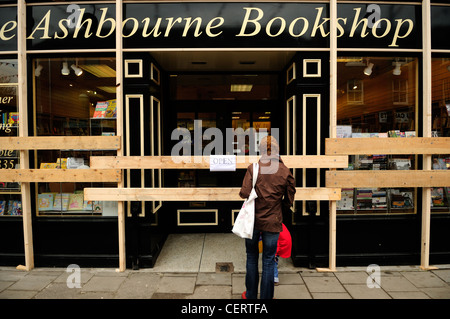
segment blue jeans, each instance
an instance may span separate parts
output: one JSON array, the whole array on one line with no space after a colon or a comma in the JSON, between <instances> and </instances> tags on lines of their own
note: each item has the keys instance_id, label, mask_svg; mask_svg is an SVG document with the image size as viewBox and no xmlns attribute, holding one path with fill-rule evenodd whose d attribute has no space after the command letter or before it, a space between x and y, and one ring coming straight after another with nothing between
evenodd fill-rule
<instances>
[{"instance_id":1,"label":"blue jeans","mask_svg":"<svg viewBox=\"0 0 450 319\"><path fill-rule=\"evenodd\" d=\"M259 273L258 269L259 251L258 245L260 232L262 235L263 248L262 257L262 274L260 292L260 299L273 299L274 291L274 258L277 248L279 233L276 233L254 230L252 239L245 239L247 257L246 268L246 295L247 299L256 299L258 291Z\"/></svg>"}]
</instances>

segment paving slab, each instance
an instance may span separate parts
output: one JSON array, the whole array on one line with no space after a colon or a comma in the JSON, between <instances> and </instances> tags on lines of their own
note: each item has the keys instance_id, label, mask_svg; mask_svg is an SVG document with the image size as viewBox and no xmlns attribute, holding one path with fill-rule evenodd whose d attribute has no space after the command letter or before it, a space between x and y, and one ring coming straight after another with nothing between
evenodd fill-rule
<instances>
[{"instance_id":1,"label":"paving slab","mask_svg":"<svg viewBox=\"0 0 450 319\"><path fill-rule=\"evenodd\" d=\"M439 270L433 270L432 273L433 273L441 279L448 283L450 283L450 269L443 269Z\"/></svg>"},{"instance_id":2,"label":"paving slab","mask_svg":"<svg viewBox=\"0 0 450 319\"><path fill-rule=\"evenodd\" d=\"M313 299L352 299L350 295L349 294L345 292L340 292L342 293L311 293Z\"/></svg>"},{"instance_id":3,"label":"paving slab","mask_svg":"<svg viewBox=\"0 0 450 319\"><path fill-rule=\"evenodd\" d=\"M97 276L93 276L86 284L82 285L81 292L114 292L118 290L120 286L124 281L126 277L115 277Z\"/></svg>"},{"instance_id":4,"label":"paving slab","mask_svg":"<svg viewBox=\"0 0 450 319\"><path fill-rule=\"evenodd\" d=\"M7 289L14 290L31 290L36 291L36 292L41 290L51 283L56 277L56 276L33 275L31 276L26 276L20 279L15 283Z\"/></svg>"},{"instance_id":5,"label":"paving slab","mask_svg":"<svg viewBox=\"0 0 450 319\"><path fill-rule=\"evenodd\" d=\"M15 283L15 281L0 281L0 292L6 289Z\"/></svg>"},{"instance_id":6,"label":"paving slab","mask_svg":"<svg viewBox=\"0 0 450 319\"><path fill-rule=\"evenodd\" d=\"M419 272L406 272L402 273L404 277L408 279L413 285L419 288L440 287L448 287L447 283L436 275L431 272L423 271Z\"/></svg>"},{"instance_id":7,"label":"paving slab","mask_svg":"<svg viewBox=\"0 0 450 319\"><path fill-rule=\"evenodd\" d=\"M282 285L295 285L304 284L304 282L301 276L297 273L279 273L279 284Z\"/></svg>"},{"instance_id":8,"label":"paving slab","mask_svg":"<svg viewBox=\"0 0 450 319\"><path fill-rule=\"evenodd\" d=\"M27 272L15 270L2 270L4 269L0 270L0 281L14 281L14 282L26 276L27 274Z\"/></svg>"},{"instance_id":9,"label":"paving slab","mask_svg":"<svg viewBox=\"0 0 450 319\"><path fill-rule=\"evenodd\" d=\"M367 285L344 285L345 289L350 294L353 299L391 299L391 298L383 289L379 288L370 288L369 289Z\"/></svg>"},{"instance_id":10,"label":"paving slab","mask_svg":"<svg viewBox=\"0 0 450 319\"><path fill-rule=\"evenodd\" d=\"M381 288L388 292L418 292L419 290L417 287L412 284L409 280L402 276L403 277L396 276L393 276L389 277L381 277L381 283L380 281Z\"/></svg>"},{"instance_id":11,"label":"paving slab","mask_svg":"<svg viewBox=\"0 0 450 319\"><path fill-rule=\"evenodd\" d=\"M134 273L130 274L120 287L115 296L116 299L150 299L157 289L162 275L158 274L149 273L143 272L145 273Z\"/></svg>"},{"instance_id":12,"label":"paving slab","mask_svg":"<svg viewBox=\"0 0 450 319\"><path fill-rule=\"evenodd\" d=\"M196 285L230 285L231 287L231 280L232 274L230 273L199 273L197 277Z\"/></svg>"},{"instance_id":13,"label":"paving slab","mask_svg":"<svg viewBox=\"0 0 450 319\"><path fill-rule=\"evenodd\" d=\"M32 299L37 293L37 291L14 290L6 289L0 293L0 299Z\"/></svg>"},{"instance_id":14,"label":"paving slab","mask_svg":"<svg viewBox=\"0 0 450 319\"><path fill-rule=\"evenodd\" d=\"M336 277L303 277L305 284L310 292L345 292L345 290L342 285L338 280Z\"/></svg>"},{"instance_id":15,"label":"paving slab","mask_svg":"<svg viewBox=\"0 0 450 319\"><path fill-rule=\"evenodd\" d=\"M230 299L231 297L231 286L210 286L204 285L206 286L197 286L194 291L195 292L191 295L186 297L186 299Z\"/></svg>"},{"instance_id":16,"label":"paving slab","mask_svg":"<svg viewBox=\"0 0 450 319\"><path fill-rule=\"evenodd\" d=\"M333 274L337 277L337 279L343 284L366 284L368 276L369 275L365 272L337 272Z\"/></svg>"},{"instance_id":17,"label":"paving slab","mask_svg":"<svg viewBox=\"0 0 450 319\"><path fill-rule=\"evenodd\" d=\"M160 279L156 293L177 294L191 294L194 292L196 280L197 280L197 276L173 276L169 274L164 276Z\"/></svg>"},{"instance_id":18,"label":"paving slab","mask_svg":"<svg viewBox=\"0 0 450 319\"><path fill-rule=\"evenodd\" d=\"M80 298L81 292L81 288L69 288L66 283L58 283L52 282L54 283L49 284L46 288L39 292L34 296L34 299L71 299Z\"/></svg>"},{"instance_id":19,"label":"paving slab","mask_svg":"<svg viewBox=\"0 0 450 319\"><path fill-rule=\"evenodd\" d=\"M450 299L450 287L445 287L425 288L420 289L422 291L433 299Z\"/></svg>"},{"instance_id":20,"label":"paving slab","mask_svg":"<svg viewBox=\"0 0 450 319\"><path fill-rule=\"evenodd\" d=\"M245 290L246 292L245 278L245 274L233 274L232 277L232 294L235 295L241 295Z\"/></svg>"},{"instance_id":21,"label":"paving slab","mask_svg":"<svg viewBox=\"0 0 450 319\"><path fill-rule=\"evenodd\" d=\"M312 299L311 295L305 285L280 285L275 287L274 296L274 298L279 299Z\"/></svg>"},{"instance_id":22,"label":"paving slab","mask_svg":"<svg viewBox=\"0 0 450 319\"><path fill-rule=\"evenodd\" d=\"M389 292L389 295L394 299L403 299L407 300L412 299L430 299L430 297L426 294L420 291L410 292L412 291L408 291L406 292Z\"/></svg>"}]
</instances>

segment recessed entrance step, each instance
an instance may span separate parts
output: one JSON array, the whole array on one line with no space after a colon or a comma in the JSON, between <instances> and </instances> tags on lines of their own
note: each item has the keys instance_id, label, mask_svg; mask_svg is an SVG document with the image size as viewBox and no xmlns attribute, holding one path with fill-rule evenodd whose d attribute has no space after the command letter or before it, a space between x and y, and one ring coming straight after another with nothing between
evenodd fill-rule
<instances>
[{"instance_id":1,"label":"recessed entrance step","mask_svg":"<svg viewBox=\"0 0 450 319\"><path fill-rule=\"evenodd\" d=\"M195 233L193 234L170 234L167 239L156 262L154 267L149 271L160 272L170 272L187 273L191 272L214 273L245 273L246 263L245 241L232 233ZM299 270L294 267L291 259L285 259L281 258L279 262L279 271L284 272L298 272ZM260 259L260 269L262 264Z\"/></svg>"}]
</instances>

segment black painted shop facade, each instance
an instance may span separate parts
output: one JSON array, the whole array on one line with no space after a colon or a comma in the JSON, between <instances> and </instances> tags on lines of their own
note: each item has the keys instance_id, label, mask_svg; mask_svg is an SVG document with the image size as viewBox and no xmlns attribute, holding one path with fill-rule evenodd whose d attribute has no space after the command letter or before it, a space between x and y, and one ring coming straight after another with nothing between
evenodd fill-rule
<instances>
[{"instance_id":1,"label":"black painted shop facade","mask_svg":"<svg viewBox=\"0 0 450 319\"><path fill-rule=\"evenodd\" d=\"M202 120L202 128L243 128L278 129L282 155L324 155L325 139L330 136L330 107L337 108L337 128L356 134L379 134L397 130L422 136L423 110L422 95L423 59L422 2L337 3L337 74L338 92L330 92L330 33L329 6L328 2L168 3L123 2L123 118L94 115L98 105L115 100L115 31L115 4L107 2L82 2L72 9L64 2L44 5L31 1L27 5L27 44L28 130L30 136L115 134L118 120L123 126L123 155L169 155L179 140L170 139L174 130L181 127L193 132L195 120ZM422 216L421 188L413 189L346 190L346 203L337 204L337 266L419 264ZM83 188L93 186L76 183L32 183L31 188L34 261L36 267L76 264L81 266L116 267L118 263L117 206L110 203L85 203L78 211L70 206ZM152 268L168 234L206 232L230 233L240 202L156 202L126 202L126 262L128 268ZM329 202L298 202L294 211L284 212L284 221L293 237L293 263L299 267L325 267L329 260ZM165 169L159 170L125 170L124 180L127 187L240 187L245 170L232 173ZM14 70L17 59L17 6L0 3L0 82L1 96L15 96ZM444 187L437 194L442 194L442 202L432 200L430 264L450 263L448 190ZM0 219L0 265L24 264L24 239L22 217L9 214L6 208ZM433 60L446 68L450 60L450 47L443 34L450 32L450 5L431 3L431 44ZM39 168L44 163L56 163L59 158L83 159L82 164L89 165L89 156L115 154L110 151L59 150L51 152L30 151L30 168ZM325 169L295 169L297 187L325 186ZM357 157L350 156L351 169L381 169L396 160L392 158ZM7 206L21 200L20 185L3 185L0 200ZM446 113L439 111L441 123L432 129L440 136L449 136ZM252 87L251 91L230 92L229 87L236 79ZM397 164L406 161L412 169L421 169L421 156L398 159ZM450 97L449 92L433 99L433 116ZM17 132L7 119L2 124L1 136L14 136ZM13 99L0 105L3 114L15 113ZM67 193L68 207L56 206L55 200L64 198ZM391 75L398 62L403 78ZM330 94L338 94L337 105L330 106ZM45 198L51 198L53 207L41 207ZM8 153L7 161L19 162L13 153ZM382 91L379 83L388 82L389 91ZM445 164L448 156L444 154L435 162ZM255 145L246 145L247 149L234 152L252 152ZM83 68L84 74L77 77L75 67ZM449 75L432 73L446 81ZM389 102L375 99L381 96L389 96ZM368 66L372 72L369 76L363 73ZM79 89L71 100L71 89ZM69 24L78 19L79 27ZM70 74L61 73L66 65Z\"/></svg>"}]
</instances>

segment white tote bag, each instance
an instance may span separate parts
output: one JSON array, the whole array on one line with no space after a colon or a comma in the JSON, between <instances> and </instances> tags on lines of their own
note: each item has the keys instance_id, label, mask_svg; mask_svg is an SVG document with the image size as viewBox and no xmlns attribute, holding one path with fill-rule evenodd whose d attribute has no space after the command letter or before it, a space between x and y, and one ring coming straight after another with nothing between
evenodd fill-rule
<instances>
[{"instance_id":1,"label":"white tote bag","mask_svg":"<svg viewBox=\"0 0 450 319\"><path fill-rule=\"evenodd\" d=\"M256 193L254 188L258 174L258 163L253 163L253 187L249 196L244 202L236 219L232 231L233 233L242 238L252 239L254 226L255 212L255 199L258 197Z\"/></svg>"}]
</instances>

